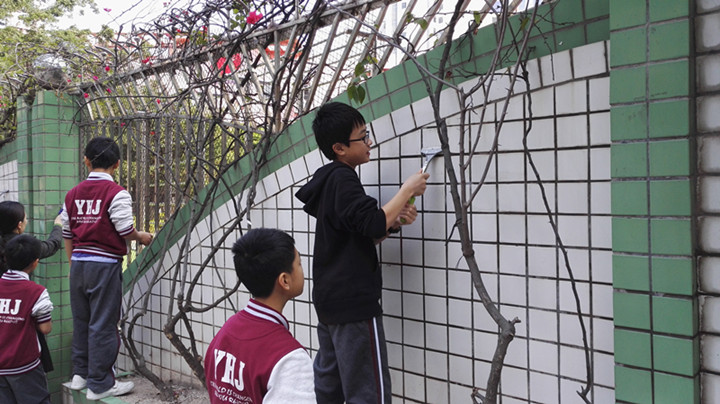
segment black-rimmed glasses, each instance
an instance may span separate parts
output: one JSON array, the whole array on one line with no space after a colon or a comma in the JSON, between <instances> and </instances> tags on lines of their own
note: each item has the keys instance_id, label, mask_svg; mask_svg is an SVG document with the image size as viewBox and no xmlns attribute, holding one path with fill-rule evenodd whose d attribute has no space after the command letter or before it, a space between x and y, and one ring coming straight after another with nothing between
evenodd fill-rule
<instances>
[{"instance_id":1,"label":"black-rimmed glasses","mask_svg":"<svg viewBox=\"0 0 720 404\"><path fill-rule=\"evenodd\" d=\"M363 141L365 144L369 144L370 137L370 133L369 130L366 130L365 132L365 136L364 136L361 138L356 139L352 139L348 140L348 143L353 142L359 141Z\"/></svg>"}]
</instances>

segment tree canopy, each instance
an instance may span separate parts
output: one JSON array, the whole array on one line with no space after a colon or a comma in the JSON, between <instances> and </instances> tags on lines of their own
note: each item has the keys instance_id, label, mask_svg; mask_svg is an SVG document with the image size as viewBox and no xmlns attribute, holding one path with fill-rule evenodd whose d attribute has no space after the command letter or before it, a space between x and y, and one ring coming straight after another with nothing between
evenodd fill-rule
<instances>
[{"instance_id":1,"label":"tree canopy","mask_svg":"<svg viewBox=\"0 0 720 404\"><path fill-rule=\"evenodd\" d=\"M56 24L62 16L68 15L77 9L81 10L88 7L94 12L98 11L94 0L14 0L0 2L0 138L3 143L15 137L15 125L16 97L27 94L32 95L39 86L47 87L60 86L60 82L46 83L47 76L40 76L50 68L55 68L55 78L64 80L64 86L70 84L74 78L72 66L73 61L67 55L78 55L89 43L91 39L90 30L73 27L59 29ZM104 35L109 34L105 29Z\"/></svg>"}]
</instances>

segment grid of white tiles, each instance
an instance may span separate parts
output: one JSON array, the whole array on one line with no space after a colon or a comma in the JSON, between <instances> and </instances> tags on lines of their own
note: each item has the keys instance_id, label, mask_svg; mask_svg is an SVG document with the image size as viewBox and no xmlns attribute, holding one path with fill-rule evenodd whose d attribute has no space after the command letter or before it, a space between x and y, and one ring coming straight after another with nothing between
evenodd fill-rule
<instances>
[{"instance_id":1,"label":"grid of white tiles","mask_svg":"<svg viewBox=\"0 0 720 404\"><path fill-rule=\"evenodd\" d=\"M718 112L720 108L720 25L716 23L720 18L720 2L712 0L699 0L697 4L699 16L696 21L697 73L697 108L699 191L699 235L701 255L699 261L699 282L701 317L700 322L702 355L701 364L702 401L706 403L720 403L720 256L720 170L720 116Z\"/></svg>"},{"instance_id":2,"label":"grid of white tiles","mask_svg":"<svg viewBox=\"0 0 720 404\"><path fill-rule=\"evenodd\" d=\"M578 402L578 390L585 373L581 335L568 275L544 210L539 186L531 172L522 147L522 98L514 98L510 103L506 123L501 134L499 151L477 200L470 210L476 253L488 288L507 318L518 317L517 337L510 345L502 382L503 402ZM577 281L584 321L589 331L595 377L594 402L614 402L610 198L610 144L607 54L607 43L596 43L532 62L529 67L535 119L527 143L538 169ZM418 204L423 213L417 223L403 230L403 237L386 240L381 247L385 284L383 303L393 379L393 393L409 402L466 402L474 386L484 386L489 370L489 362L496 344L496 327L479 303L461 255L457 234L452 234L452 204L444 178L442 160L431 163L429 188ZM376 138L378 159L360 168L363 183L383 201L388 200L402 180L420 167L419 149L438 144L433 130L429 102L419 102L371 123ZM489 105L486 114L486 134L481 138L479 150L487 150L492 140L492 126L501 106ZM473 184L480 180L487 156L479 152L468 174ZM449 93L442 101L452 124L457 103ZM494 86L500 96L508 85L499 80Z\"/></svg>"},{"instance_id":3,"label":"grid of white tiles","mask_svg":"<svg viewBox=\"0 0 720 404\"><path fill-rule=\"evenodd\" d=\"M18 171L17 160L14 160L7 163L0 165L0 201L7 200L17 201L19 196L18 193Z\"/></svg>"},{"instance_id":4,"label":"grid of white tiles","mask_svg":"<svg viewBox=\"0 0 720 404\"><path fill-rule=\"evenodd\" d=\"M585 371L581 335L569 279L542 206L538 183L531 174L521 145L523 98L513 98L500 139L500 148L487 180L471 210L474 245L489 290L507 318L518 317L517 338L510 344L502 386L503 402L575 402ZM601 42L533 61L529 66L535 118L529 138L530 155L537 165L574 272L591 345L596 385L593 391L593 402L613 402L613 341L611 268L609 120L607 43ZM380 248L385 284L383 303L395 402L468 402L473 386L484 386L496 338L496 328L476 297L455 235L451 235L453 216L440 158L430 166L431 177L427 192L417 203L422 213L417 222L403 230L402 236L386 239ZM438 144L430 122L429 102L420 101L370 123L376 146L372 160L359 169L366 190L383 204L393 195L403 179L420 168L419 149ZM314 220L305 213L293 194L325 161L317 150L266 177L258 188L257 205L248 218L255 227L277 227L293 234L307 275L311 277ZM188 368L160 332L165 322L171 289L170 282L163 282L154 289L148 314L135 332L150 368L164 378L195 383ZM307 281L304 294L287 306L284 313L291 323L291 332L314 354L318 346L314 326L318 322L309 298L313 282ZM219 254L215 269L204 273L194 299L207 305L236 283L229 249L235 237L229 237L223 254ZM191 315L201 354L225 320L245 304L249 297L242 287L229 302L209 312ZM188 267L196 267L207 253L210 240L235 216L231 201L194 229ZM450 97L443 97L443 108L451 123L456 121L457 103ZM469 177L477 183L486 154L477 153ZM160 264L168 269L178 254L175 246ZM489 106L485 125L492 125L497 112L495 104ZM147 287L147 280L136 285L133 300ZM133 367L125 356L123 366ZM499 80L494 87L505 88Z\"/></svg>"}]
</instances>

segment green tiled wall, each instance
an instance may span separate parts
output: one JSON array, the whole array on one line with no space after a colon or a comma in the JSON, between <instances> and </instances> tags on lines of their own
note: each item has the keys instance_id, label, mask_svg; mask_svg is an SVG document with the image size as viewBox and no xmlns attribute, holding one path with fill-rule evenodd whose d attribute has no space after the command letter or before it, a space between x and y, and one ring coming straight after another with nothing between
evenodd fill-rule
<instances>
[{"instance_id":1,"label":"green tiled wall","mask_svg":"<svg viewBox=\"0 0 720 404\"><path fill-rule=\"evenodd\" d=\"M611 76L610 88L612 145L611 152L613 235L613 263L616 381L616 401L626 403L698 403L699 399L698 309L695 282L693 211L694 142L692 136L694 124L694 60L691 47L694 2L687 0L610 0Z\"/></svg>"},{"instance_id":2,"label":"green tiled wall","mask_svg":"<svg viewBox=\"0 0 720 404\"><path fill-rule=\"evenodd\" d=\"M17 101L19 108L17 138L13 143L15 151L13 156L2 153L5 159L16 157L18 166L19 190L19 201L24 204L29 221L27 231L41 239L46 239L53 227L53 222L61 207L66 192L77 184L80 160L78 127L72 121L78 109L72 96L43 91L37 93L33 105L26 105L22 96ZM71 377L70 348L72 333L72 320L68 295L69 286L68 273L69 269L64 248L52 256L43 260L33 275L34 280L47 288L55 308L53 312L53 329L47 338L54 364L54 371L48 373L48 380L53 402L61 402L61 384Z\"/></svg>"}]
</instances>

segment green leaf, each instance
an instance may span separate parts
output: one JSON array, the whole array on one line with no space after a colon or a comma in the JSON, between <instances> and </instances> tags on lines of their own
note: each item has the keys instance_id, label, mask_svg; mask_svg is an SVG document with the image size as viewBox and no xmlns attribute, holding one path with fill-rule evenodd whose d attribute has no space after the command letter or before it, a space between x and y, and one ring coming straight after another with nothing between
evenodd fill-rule
<instances>
[{"instance_id":1,"label":"green leaf","mask_svg":"<svg viewBox=\"0 0 720 404\"><path fill-rule=\"evenodd\" d=\"M525 30L525 29L527 25L530 21L530 18L528 17L526 17L521 20L520 30L522 31Z\"/></svg>"},{"instance_id":2,"label":"green leaf","mask_svg":"<svg viewBox=\"0 0 720 404\"><path fill-rule=\"evenodd\" d=\"M365 97L366 93L365 89L361 86L358 86L357 89L357 95L358 103L360 103L364 102Z\"/></svg>"},{"instance_id":3,"label":"green leaf","mask_svg":"<svg viewBox=\"0 0 720 404\"><path fill-rule=\"evenodd\" d=\"M423 30L426 30L428 28L429 24L427 20L420 18L418 19L416 19L415 22L419 24Z\"/></svg>"},{"instance_id":4,"label":"green leaf","mask_svg":"<svg viewBox=\"0 0 720 404\"><path fill-rule=\"evenodd\" d=\"M473 17L476 24L481 24L482 20L482 13L481 13L478 11L474 11L473 13Z\"/></svg>"},{"instance_id":5,"label":"green leaf","mask_svg":"<svg viewBox=\"0 0 720 404\"><path fill-rule=\"evenodd\" d=\"M356 65L354 71L355 76L357 77L361 76L365 74L365 63L361 62Z\"/></svg>"},{"instance_id":6,"label":"green leaf","mask_svg":"<svg viewBox=\"0 0 720 404\"><path fill-rule=\"evenodd\" d=\"M355 99L357 95L357 87L353 84L348 87L348 95L351 100L355 100Z\"/></svg>"}]
</instances>

